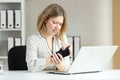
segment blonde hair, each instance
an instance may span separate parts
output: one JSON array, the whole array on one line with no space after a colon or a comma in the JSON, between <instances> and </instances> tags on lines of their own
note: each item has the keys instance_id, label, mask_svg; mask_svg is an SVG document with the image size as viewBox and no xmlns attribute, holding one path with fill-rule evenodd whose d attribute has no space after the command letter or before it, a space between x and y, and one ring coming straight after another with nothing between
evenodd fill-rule
<instances>
[{"instance_id":1,"label":"blonde hair","mask_svg":"<svg viewBox=\"0 0 120 80\"><path fill-rule=\"evenodd\" d=\"M60 39L60 40L64 42L64 35L67 31L68 27L67 26L67 18L65 10L59 5L57 4L52 4L48 6L47 6L39 16L38 19L37 24L37 28L40 33L45 33L46 31L47 30L45 24L46 26L45 21L45 20L59 16L63 16L64 17L63 24L60 31L58 31L60 32L55 35Z\"/></svg>"}]
</instances>

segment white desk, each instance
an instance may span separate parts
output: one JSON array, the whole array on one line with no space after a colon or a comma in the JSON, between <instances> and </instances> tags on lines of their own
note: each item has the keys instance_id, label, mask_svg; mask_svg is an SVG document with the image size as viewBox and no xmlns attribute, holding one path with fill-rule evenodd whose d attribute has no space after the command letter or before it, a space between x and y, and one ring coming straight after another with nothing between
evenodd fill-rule
<instances>
[{"instance_id":1,"label":"white desk","mask_svg":"<svg viewBox=\"0 0 120 80\"><path fill-rule=\"evenodd\" d=\"M102 72L96 73L81 74L71 75L62 75L54 74L50 74L44 71L43 72L31 73L27 71L5 71L4 74L0 75L0 80L120 80L120 70L107 70Z\"/></svg>"}]
</instances>

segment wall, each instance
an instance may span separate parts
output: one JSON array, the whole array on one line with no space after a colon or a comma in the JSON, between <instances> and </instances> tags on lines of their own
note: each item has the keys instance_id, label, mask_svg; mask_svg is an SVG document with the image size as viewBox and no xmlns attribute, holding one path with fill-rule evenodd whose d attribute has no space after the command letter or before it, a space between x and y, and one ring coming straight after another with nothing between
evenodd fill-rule
<instances>
[{"instance_id":1,"label":"wall","mask_svg":"<svg viewBox=\"0 0 120 80\"><path fill-rule=\"evenodd\" d=\"M67 12L68 16L69 28L68 35L80 35L81 37L81 43L83 46L88 45L111 45L112 43L112 0L27 0L26 14L26 38L33 33L36 32L36 26L37 18L40 12L49 4L53 3L57 3L64 7Z\"/></svg>"},{"instance_id":2,"label":"wall","mask_svg":"<svg viewBox=\"0 0 120 80\"><path fill-rule=\"evenodd\" d=\"M82 40L82 45L111 45L112 41L112 8L112 0L75 0L68 0L70 1L64 0L29 0L25 3L27 3L26 14L27 20L26 33L26 37L30 35L35 32L36 32L36 28L37 18L40 12L49 4L53 3L57 3L63 6L67 12L68 16L69 28L68 35L80 35Z\"/></svg>"}]
</instances>

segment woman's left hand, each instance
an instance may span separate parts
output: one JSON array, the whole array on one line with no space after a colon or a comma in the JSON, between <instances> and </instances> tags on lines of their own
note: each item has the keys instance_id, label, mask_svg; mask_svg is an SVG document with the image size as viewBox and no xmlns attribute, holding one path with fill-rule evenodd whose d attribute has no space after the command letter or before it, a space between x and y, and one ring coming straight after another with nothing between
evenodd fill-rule
<instances>
[{"instance_id":1,"label":"woman's left hand","mask_svg":"<svg viewBox=\"0 0 120 80\"><path fill-rule=\"evenodd\" d=\"M52 56L52 60L51 58L52 63L56 65L56 69L59 71L64 71L65 69L65 64L63 62L63 58L61 54L57 53L58 54L54 53Z\"/></svg>"},{"instance_id":2,"label":"woman's left hand","mask_svg":"<svg viewBox=\"0 0 120 80\"><path fill-rule=\"evenodd\" d=\"M62 55L61 55L58 53L54 53L52 56L52 63L57 64L55 65L62 63L63 59Z\"/></svg>"}]
</instances>

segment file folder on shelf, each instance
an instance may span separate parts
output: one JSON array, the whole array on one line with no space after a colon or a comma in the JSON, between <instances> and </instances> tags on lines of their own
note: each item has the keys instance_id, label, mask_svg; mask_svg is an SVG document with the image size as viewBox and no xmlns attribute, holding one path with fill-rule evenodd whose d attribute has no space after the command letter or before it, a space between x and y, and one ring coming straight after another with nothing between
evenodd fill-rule
<instances>
[{"instance_id":1,"label":"file folder on shelf","mask_svg":"<svg viewBox=\"0 0 120 80\"><path fill-rule=\"evenodd\" d=\"M21 44L21 38L15 38L15 46L20 46Z\"/></svg>"},{"instance_id":2,"label":"file folder on shelf","mask_svg":"<svg viewBox=\"0 0 120 80\"><path fill-rule=\"evenodd\" d=\"M6 16L6 10L0 10L0 28L5 29L6 27L6 22L7 16L6 18L7 14Z\"/></svg>"},{"instance_id":3,"label":"file folder on shelf","mask_svg":"<svg viewBox=\"0 0 120 80\"><path fill-rule=\"evenodd\" d=\"M69 36L68 39L68 43L72 45L73 47L73 38ZM74 57L73 59L74 55L73 57L74 52L73 54L72 52L70 61L72 64Z\"/></svg>"},{"instance_id":4,"label":"file folder on shelf","mask_svg":"<svg viewBox=\"0 0 120 80\"><path fill-rule=\"evenodd\" d=\"M80 38L76 36L74 39L75 43L74 42L74 47L75 51L74 49L75 53L74 51L75 55L75 59L80 49L80 44L81 46L80 42Z\"/></svg>"},{"instance_id":5,"label":"file folder on shelf","mask_svg":"<svg viewBox=\"0 0 120 80\"><path fill-rule=\"evenodd\" d=\"M12 48L14 45L14 38L12 37L8 37L8 50Z\"/></svg>"},{"instance_id":6,"label":"file folder on shelf","mask_svg":"<svg viewBox=\"0 0 120 80\"><path fill-rule=\"evenodd\" d=\"M13 10L7 10L7 15L8 25L7 25L9 29L12 29L13 28L14 20L14 15Z\"/></svg>"},{"instance_id":7,"label":"file folder on shelf","mask_svg":"<svg viewBox=\"0 0 120 80\"><path fill-rule=\"evenodd\" d=\"M21 28L21 10L15 10L15 28Z\"/></svg>"}]
</instances>

